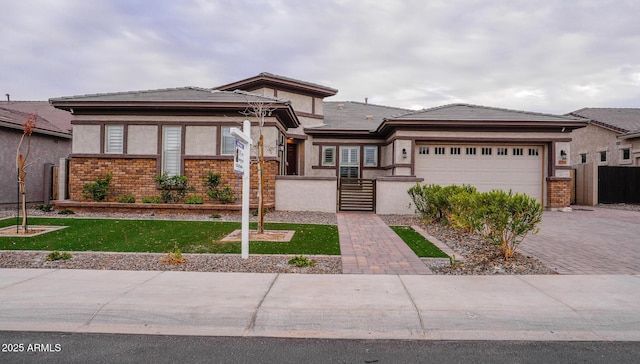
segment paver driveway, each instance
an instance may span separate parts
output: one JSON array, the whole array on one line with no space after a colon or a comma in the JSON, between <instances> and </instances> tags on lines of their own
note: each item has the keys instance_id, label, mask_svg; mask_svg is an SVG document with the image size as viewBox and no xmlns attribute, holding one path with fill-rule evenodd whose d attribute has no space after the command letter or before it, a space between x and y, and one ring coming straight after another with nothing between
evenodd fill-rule
<instances>
[{"instance_id":1,"label":"paver driveway","mask_svg":"<svg viewBox=\"0 0 640 364\"><path fill-rule=\"evenodd\" d=\"M543 261L550 268L561 274L640 274L640 212L619 210L595 207L577 207L571 212L544 212L539 234L528 236L518 249L521 253L535 257Z\"/></svg>"}]
</instances>

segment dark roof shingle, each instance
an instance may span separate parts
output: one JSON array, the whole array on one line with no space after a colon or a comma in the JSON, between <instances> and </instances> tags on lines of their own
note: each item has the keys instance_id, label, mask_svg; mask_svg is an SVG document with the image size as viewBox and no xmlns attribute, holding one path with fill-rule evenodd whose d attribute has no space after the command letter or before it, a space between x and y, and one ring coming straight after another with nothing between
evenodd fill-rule
<instances>
[{"instance_id":1,"label":"dark roof shingle","mask_svg":"<svg viewBox=\"0 0 640 364\"><path fill-rule=\"evenodd\" d=\"M590 119L595 123L615 130L622 133L626 133L640 130L640 108L584 108L570 113L568 115Z\"/></svg>"}]
</instances>

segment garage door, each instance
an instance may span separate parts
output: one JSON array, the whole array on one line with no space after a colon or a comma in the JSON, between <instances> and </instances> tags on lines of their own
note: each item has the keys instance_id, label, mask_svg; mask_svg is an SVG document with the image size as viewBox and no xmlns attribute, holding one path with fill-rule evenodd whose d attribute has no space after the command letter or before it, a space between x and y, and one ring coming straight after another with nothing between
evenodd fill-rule
<instances>
[{"instance_id":1,"label":"garage door","mask_svg":"<svg viewBox=\"0 0 640 364\"><path fill-rule=\"evenodd\" d=\"M521 193L525 193L542 201L543 155L543 147L533 145L529 146L517 145L461 145L451 144L447 145L426 144L417 146L415 172L416 176L424 179L424 183L429 184L449 185L454 184L470 184L482 191L489 191L493 189L511 190Z\"/></svg>"}]
</instances>

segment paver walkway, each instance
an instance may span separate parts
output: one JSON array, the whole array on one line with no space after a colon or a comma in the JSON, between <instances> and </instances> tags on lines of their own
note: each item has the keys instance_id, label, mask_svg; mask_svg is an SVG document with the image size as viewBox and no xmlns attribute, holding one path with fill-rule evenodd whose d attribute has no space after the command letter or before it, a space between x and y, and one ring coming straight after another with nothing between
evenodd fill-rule
<instances>
[{"instance_id":1,"label":"paver walkway","mask_svg":"<svg viewBox=\"0 0 640 364\"><path fill-rule=\"evenodd\" d=\"M337 217L341 252L343 274L400 274L405 275L432 274L432 272L408 246L403 242L401 238L382 221L377 215L370 213L338 213Z\"/></svg>"}]
</instances>

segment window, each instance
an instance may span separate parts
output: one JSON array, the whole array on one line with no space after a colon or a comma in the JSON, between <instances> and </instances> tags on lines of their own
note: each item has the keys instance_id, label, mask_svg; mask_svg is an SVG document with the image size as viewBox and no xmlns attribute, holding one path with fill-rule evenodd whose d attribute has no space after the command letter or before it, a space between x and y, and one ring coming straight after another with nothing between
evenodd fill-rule
<instances>
[{"instance_id":1,"label":"window","mask_svg":"<svg viewBox=\"0 0 640 364\"><path fill-rule=\"evenodd\" d=\"M474 147L466 147L466 155L476 155L476 148Z\"/></svg>"},{"instance_id":2,"label":"window","mask_svg":"<svg viewBox=\"0 0 640 364\"><path fill-rule=\"evenodd\" d=\"M607 162L607 158L606 151L600 151L599 154L600 158L600 162L605 163Z\"/></svg>"},{"instance_id":3,"label":"window","mask_svg":"<svg viewBox=\"0 0 640 364\"><path fill-rule=\"evenodd\" d=\"M481 151L482 155L492 155L492 148L488 147L483 147Z\"/></svg>"},{"instance_id":4,"label":"window","mask_svg":"<svg viewBox=\"0 0 640 364\"><path fill-rule=\"evenodd\" d=\"M163 126L163 139L162 162L162 173L166 172L170 175L180 175L181 159L181 126Z\"/></svg>"},{"instance_id":5,"label":"window","mask_svg":"<svg viewBox=\"0 0 640 364\"><path fill-rule=\"evenodd\" d=\"M419 155L428 155L429 153L429 147L421 146L419 148Z\"/></svg>"},{"instance_id":6,"label":"window","mask_svg":"<svg viewBox=\"0 0 640 364\"><path fill-rule=\"evenodd\" d=\"M435 147L434 149L434 153L437 155L444 155L445 153L445 148L443 147Z\"/></svg>"},{"instance_id":7,"label":"window","mask_svg":"<svg viewBox=\"0 0 640 364\"><path fill-rule=\"evenodd\" d=\"M378 163L378 146L365 146L364 149L364 163L363 163L365 167L377 167Z\"/></svg>"},{"instance_id":8,"label":"window","mask_svg":"<svg viewBox=\"0 0 640 364\"><path fill-rule=\"evenodd\" d=\"M587 154L585 153L581 153L580 156L581 160L580 163L587 163Z\"/></svg>"},{"instance_id":9,"label":"window","mask_svg":"<svg viewBox=\"0 0 640 364\"><path fill-rule=\"evenodd\" d=\"M516 156L523 156L523 148L513 148L513 155Z\"/></svg>"},{"instance_id":10,"label":"window","mask_svg":"<svg viewBox=\"0 0 640 364\"><path fill-rule=\"evenodd\" d=\"M115 153L122 154L124 151L124 125L105 125L105 153Z\"/></svg>"},{"instance_id":11,"label":"window","mask_svg":"<svg viewBox=\"0 0 640 364\"><path fill-rule=\"evenodd\" d=\"M322 146L322 161L321 165L324 166L335 166L335 157L336 147L334 146Z\"/></svg>"},{"instance_id":12,"label":"window","mask_svg":"<svg viewBox=\"0 0 640 364\"><path fill-rule=\"evenodd\" d=\"M453 155L457 155L461 154L461 148L459 147L451 147L450 150L450 154Z\"/></svg>"},{"instance_id":13,"label":"window","mask_svg":"<svg viewBox=\"0 0 640 364\"><path fill-rule=\"evenodd\" d=\"M360 163L359 158L359 154L360 148L355 146L340 146L340 165L339 170L341 178L359 178L359 165Z\"/></svg>"},{"instance_id":14,"label":"window","mask_svg":"<svg viewBox=\"0 0 640 364\"><path fill-rule=\"evenodd\" d=\"M233 155L235 152L235 137L231 133L231 127L224 126L222 127L221 150L221 155Z\"/></svg>"},{"instance_id":15,"label":"window","mask_svg":"<svg viewBox=\"0 0 640 364\"><path fill-rule=\"evenodd\" d=\"M497 148L497 155L504 156L508 155L508 149L506 148Z\"/></svg>"},{"instance_id":16,"label":"window","mask_svg":"<svg viewBox=\"0 0 640 364\"><path fill-rule=\"evenodd\" d=\"M630 148L625 148L623 149L622 150L622 159L626 161L630 160L631 157Z\"/></svg>"},{"instance_id":17,"label":"window","mask_svg":"<svg viewBox=\"0 0 640 364\"><path fill-rule=\"evenodd\" d=\"M529 148L528 153L529 156L538 156L539 154L539 152L538 148Z\"/></svg>"}]
</instances>

